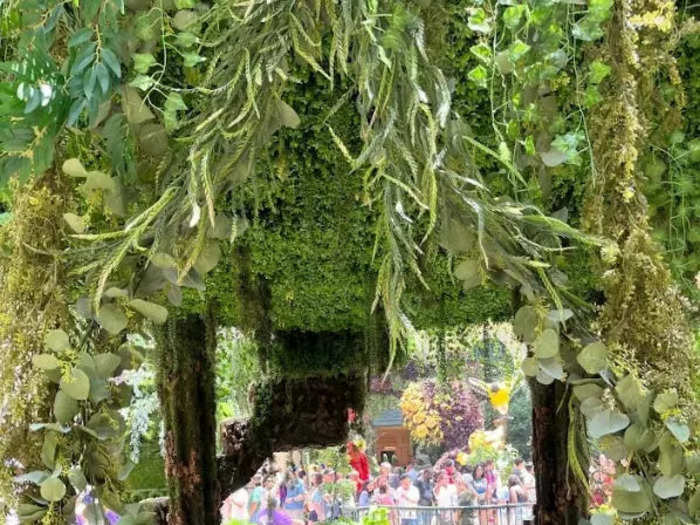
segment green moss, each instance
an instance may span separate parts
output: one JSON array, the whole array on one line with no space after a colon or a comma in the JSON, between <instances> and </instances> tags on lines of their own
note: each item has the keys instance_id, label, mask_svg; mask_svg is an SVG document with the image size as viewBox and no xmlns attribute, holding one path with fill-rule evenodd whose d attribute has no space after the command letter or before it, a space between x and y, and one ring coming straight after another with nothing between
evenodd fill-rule
<instances>
[{"instance_id":1,"label":"green moss","mask_svg":"<svg viewBox=\"0 0 700 525\"><path fill-rule=\"evenodd\" d=\"M275 342L266 354L267 358L268 371L276 375L281 375L285 377L328 376L345 373L350 370L362 372L368 365L368 350L365 336L361 333L344 331L322 332L303 332L295 331L277 333Z\"/></svg>"},{"instance_id":2,"label":"green moss","mask_svg":"<svg viewBox=\"0 0 700 525\"><path fill-rule=\"evenodd\" d=\"M362 173L353 173L331 137L326 125L327 113L345 91L343 85L330 92L326 81L300 66L294 73L303 81L282 96L302 118L301 128L281 130L266 159L258 163L256 181L247 182L232 198L232 209L249 217L251 226L237 243L246 254L249 271L243 280L256 279L267 297L240 297L238 263L231 253L207 280L207 295L219 304L219 319L222 324L254 327L259 320L249 310L266 309L273 331L363 331L368 325L376 278L376 265L372 261L376 210L364 205ZM464 292L450 277L447 257L436 252L423 260L428 290L414 277L410 277L405 298L407 312L419 328L440 327L505 318L512 314L511 291L494 285L487 285ZM444 40L444 56L439 58L454 86L454 107L470 124L475 134L490 145L493 136L488 93L467 80L468 71L478 63L468 49L477 41L475 35L467 27L469 1L460 1L435 10L427 29L427 38ZM549 211L566 207L576 225L585 182L578 168L563 169L553 176L546 191L536 188L539 203ZM360 146L358 117L351 102L327 119L329 123L354 154ZM475 161L495 193L509 193L511 187L507 177L490 157L478 153ZM583 256L567 262L571 285L578 294L587 294L593 285ZM191 293L187 309L201 308L201 298ZM251 298L266 303L251 306ZM310 363L318 357L308 355Z\"/></svg>"},{"instance_id":3,"label":"green moss","mask_svg":"<svg viewBox=\"0 0 700 525\"><path fill-rule=\"evenodd\" d=\"M126 482L126 491L138 491L156 489L161 489L164 493L167 489L166 488L164 460L160 453L158 442L148 442L143 445L139 462L134 468L129 475ZM138 498L138 493L134 494Z\"/></svg>"}]
</instances>

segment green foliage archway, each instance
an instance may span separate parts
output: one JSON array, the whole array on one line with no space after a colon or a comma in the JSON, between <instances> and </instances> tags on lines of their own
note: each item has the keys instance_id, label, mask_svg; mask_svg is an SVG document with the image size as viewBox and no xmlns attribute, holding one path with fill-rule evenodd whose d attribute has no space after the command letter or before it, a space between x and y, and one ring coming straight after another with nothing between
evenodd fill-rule
<instances>
[{"instance_id":1,"label":"green foliage archway","mask_svg":"<svg viewBox=\"0 0 700 525\"><path fill-rule=\"evenodd\" d=\"M78 426L86 433L85 450L106 450L119 427L112 396L96 396L96 387L127 363L129 356L105 351L119 346L126 330L138 330L144 318L159 325L183 303L183 289L204 292L206 277L222 259L222 241L234 243L244 235L251 213L261 209L268 179L259 176L261 162L274 168L284 184L285 155L277 140L282 128L297 128L302 120L284 98L304 68L312 70L338 98L320 125L346 159L348 170L363 182L360 193L347 197L368 208L376 238L370 265L377 273L373 306L385 314L391 363L412 327L404 291L425 282L427 253L445 251L457 282L467 291L489 279L516 289L522 306L514 319L519 336L532 347L523 370L543 385L559 381L574 392L565 396L570 413L567 451L574 482L586 484L578 453L587 440L577 430L585 414L589 435L626 464L612 501L620 516L681 521L698 513L698 460L692 428L696 407L690 378L694 365L683 303L649 234L641 164L652 140L661 143L677 124L684 98L673 54L681 35L672 3L592 0L586 5L543 1L459 4L475 42L469 51L478 62L466 74L473 87L485 90L490 116L484 129L473 127L454 110L452 98L462 87L452 85L441 68L442 23L450 10L439 3L366 0L133 1L33 0L2 3L4 71L0 102L1 172L8 209L19 223L24 181L56 180L67 207L62 219L74 233L54 243L48 255L66 265L66 285L84 322L75 323L63 312L54 315L46 353L35 344L10 364L33 362L56 380L52 427L45 427L44 448L56 450L65 427ZM605 303L599 316L567 287L564 271L572 242L598 251ZM542 190L583 173L588 194L579 232L558 217L544 215L533 203L543 203ZM84 481L71 478L72 465L52 460L50 470L29 481L39 484L46 504L27 510L46 517L68 507L69 482L77 492ZM356 144L333 127L333 116L345 106L354 107L359 117ZM90 474L92 483L116 489L116 472ZM90 409L105 420L103 435L87 420ZM198 303L194 293L185 291L183 304ZM243 265L232 270L245 282ZM86 459L80 452L58 457ZM657 84L669 87L656 97Z\"/></svg>"}]
</instances>

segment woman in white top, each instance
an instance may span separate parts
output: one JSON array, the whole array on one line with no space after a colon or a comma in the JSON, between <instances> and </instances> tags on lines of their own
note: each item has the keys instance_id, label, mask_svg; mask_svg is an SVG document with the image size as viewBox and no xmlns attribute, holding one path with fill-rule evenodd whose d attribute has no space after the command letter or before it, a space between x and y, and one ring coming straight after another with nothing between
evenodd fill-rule
<instances>
[{"instance_id":1,"label":"woman in white top","mask_svg":"<svg viewBox=\"0 0 700 525\"><path fill-rule=\"evenodd\" d=\"M445 472L441 472L438 476L434 491L436 506L441 507L453 507L457 506L458 500L458 495L456 486L454 484L450 484L447 474ZM439 512L440 524L451 525L454 523L454 511L444 510Z\"/></svg>"},{"instance_id":2,"label":"woman in white top","mask_svg":"<svg viewBox=\"0 0 700 525\"><path fill-rule=\"evenodd\" d=\"M244 486L231 494L224 502L222 509L222 516L224 524L233 519L247 522L249 518L248 511L248 503L249 497L248 492Z\"/></svg>"}]
</instances>

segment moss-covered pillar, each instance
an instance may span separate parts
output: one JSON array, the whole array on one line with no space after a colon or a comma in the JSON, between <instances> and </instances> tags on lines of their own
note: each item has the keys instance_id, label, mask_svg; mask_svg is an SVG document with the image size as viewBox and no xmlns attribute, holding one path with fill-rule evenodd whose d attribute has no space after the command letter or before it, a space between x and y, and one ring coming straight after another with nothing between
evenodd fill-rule
<instances>
[{"instance_id":1,"label":"moss-covered pillar","mask_svg":"<svg viewBox=\"0 0 700 525\"><path fill-rule=\"evenodd\" d=\"M341 444L347 438L350 428L348 409L362 412L367 379L361 372L299 378L277 378L255 386L254 414L248 421L230 421L222 426L222 445L224 456L219 458L219 478L223 494L227 494L244 485L268 457L275 453L306 447L322 447Z\"/></svg>"},{"instance_id":2,"label":"moss-covered pillar","mask_svg":"<svg viewBox=\"0 0 700 525\"><path fill-rule=\"evenodd\" d=\"M169 501L168 523L172 525L218 525L220 494L217 481L215 399L215 327L212 318L204 319L197 314L171 319L159 334L160 360L158 384L165 427L165 465L170 497Z\"/></svg>"},{"instance_id":3,"label":"moss-covered pillar","mask_svg":"<svg viewBox=\"0 0 700 525\"><path fill-rule=\"evenodd\" d=\"M576 440L585 439L585 429L579 428L582 424L575 421L572 425L568 408L568 393L565 385L558 382L546 386L534 380L530 382L533 410L533 427L532 446L537 495L537 503L535 509L536 525L577 525L581 517L587 515L588 503L588 495L581 483L574 475L573 465L569 461L569 446L576 447L578 451L577 458L581 458L582 446ZM582 470L587 473L587 465L581 465Z\"/></svg>"}]
</instances>

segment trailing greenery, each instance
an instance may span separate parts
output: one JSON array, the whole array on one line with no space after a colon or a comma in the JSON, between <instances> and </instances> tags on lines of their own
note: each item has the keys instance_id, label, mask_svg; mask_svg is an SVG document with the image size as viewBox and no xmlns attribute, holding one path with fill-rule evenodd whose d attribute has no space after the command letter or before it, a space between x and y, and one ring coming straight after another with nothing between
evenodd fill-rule
<instances>
[{"instance_id":1,"label":"trailing greenery","mask_svg":"<svg viewBox=\"0 0 700 525\"><path fill-rule=\"evenodd\" d=\"M587 481L578 451L585 439L575 433L579 411L586 416L590 436L629 462L613 501L623 519L643 514L651 520L692 519L698 512L696 439L693 435L692 343L683 301L651 236L641 163L663 153L672 159L669 181L680 189L665 204L671 225L668 248L688 254L687 211L677 218L688 192L681 183L694 149L678 140L684 96L674 56L679 40L673 4L654 0L592 0L584 5L543 0L441 4L384 0L269 0L231 1L12 0L1 4L3 73L0 95L0 174L3 181L39 180L45 171L61 184L63 223L75 233L62 239L51 222L51 257L67 267L77 312L87 320L87 358L56 347L39 360L51 371L61 370L66 379L57 394L86 396L81 363L118 346L125 330L138 331L143 318L162 325L170 313L166 301L190 314L207 294L234 323L278 343L259 347L262 364L285 373L343 371L352 363L389 365L405 351L416 325L436 326L509 314L509 293L486 284L488 280L513 291L513 303L528 302L515 316L517 331L532 353L523 364L525 373L541 383L566 382L569 411L569 477L578 492ZM357 352L325 352L326 344L313 344L300 360L294 338L322 343L324 331L374 338L372 310L383 312L388 333L388 357L353 342ZM77 410L52 411L78 429L92 410L115 409L119 399L107 397ZM443 42L466 26L471 57L458 59L439 53ZM66 507L62 467L50 475L51 501L36 512ZM24 214L22 186L3 185L7 210ZM593 324L594 307L576 294L600 284L604 306ZM451 83L440 64L469 68L466 82ZM588 244L593 259L591 279L584 258L568 254L579 243ZM118 484L113 473L93 477L105 493ZM33 337L29 355L13 359L25 369L43 337ZM72 321L64 313L49 320L73 335ZM310 99L302 85L326 86L326 95ZM184 446L198 440L185 432L168 437ZM17 278L13 299L15 306L28 286ZM70 458L96 445L86 437ZM32 285L47 274L35 266ZM296 110L313 115L304 126ZM13 249L22 252L24 239L15 238ZM687 269L676 270L688 282Z\"/></svg>"}]
</instances>

